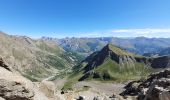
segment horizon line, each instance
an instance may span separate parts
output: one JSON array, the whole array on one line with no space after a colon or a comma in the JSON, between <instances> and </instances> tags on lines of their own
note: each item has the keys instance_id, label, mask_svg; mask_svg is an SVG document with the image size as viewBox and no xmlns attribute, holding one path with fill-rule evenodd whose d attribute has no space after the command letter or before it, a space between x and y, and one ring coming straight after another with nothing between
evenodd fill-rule
<instances>
[{"instance_id":1,"label":"horizon line","mask_svg":"<svg viewBox=\"0 0 170 100\"><path fill-rule=\"evenodd\" d=\"M60 39L65 38L98 38L107 37L128 38L144 37L147 38L170 38L170 28L140 28L136 29L134 28L132 29L113 29L101 31L87 32L81 32L73 33L69 35L68 33L55 33L55 32L48 34L43 33L45 34L39 33L35 34L27 33L17 33L1 31L0 32L3 33L10 35L17 36L24 36L29 37L35 39L39 39L43 37L56 38Z\"/></svg>"}]
</instances>

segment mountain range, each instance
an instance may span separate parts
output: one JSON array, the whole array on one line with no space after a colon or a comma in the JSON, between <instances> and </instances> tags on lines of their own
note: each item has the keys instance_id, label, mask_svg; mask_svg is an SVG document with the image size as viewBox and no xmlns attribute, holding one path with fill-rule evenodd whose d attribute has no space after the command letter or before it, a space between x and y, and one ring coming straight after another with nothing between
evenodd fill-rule
<instances>
[{"instance_id":1,"label":"mountain range","mask_svg":"<svg viewBox=\"0 0 170 100\"><path fill-rule=\"evenodd\" d=\"M130 80L145 79L150 73L164 69L170 68L170 38L147 38L143 37L131 38L118 38L112 37L90 38L65 38L61 39L45 37L38 39L32 39L28 37L24 36L19 36L9 35L5 33L1 32L0 33L0 68L5 72L7 77L10 72L10 75L17 73L21 79L26 80L32 80L28 82L33 87L36 80L38 85L45 83L50 80L54 80L53 82L57 81L58 78L64 80L63 86L59 88L62 89L62 93L66 90L72 90L75 84L81 82L93 81L102 82L114 82L119 83L126 82ZM42 90L43 90L45 94L52 90L47 91L43 84ZM8 84L2 82L0 85L8 87L8 85ZM9 97L3 94L3 98L7 98ZM10 85L14 83L10 83L9 87L14 87ZM83 88L89 88L88 86ZM37 86L36 89L40 89ZM1 78L6 79L2 76ZM53 90L52 94L55 92ZM62 97L60 93L58 94ZM32 91L31 93L36 91ZM28 98L34 97L33 96Z\"/></svg>"},{"instance_id":2,"label":"mountain range","mask_svg":"<svg viewBox=\"0 0 170 100\"><path fill-rule=\"evenodd\" d=\"M94 61L94 58L92 59L93 56L97 57L97 59L102 61L105 59L98 59L101 57L108 56L108 54L106 55L102 48L104 48L109 42L110 46L112 44L117 47L115 48L120 48L129 52L134 53L133 55L140 55L151 56L156 55L158 56L169 55L169 51L170 39L168 38L147 38L143 37L131 38L118 38L112 37L90 38L66 38L60 39L47 37L43 37L40 39L32 39L28 37L24 36L18 36L8 35L2 32L0 34L0 54L6 62L16 70L23 74L25 76L33 80L40 80L45 77L58 74L61 72L69 72L73 71L75 67L73 66L76 66L81 63L87 62L91 63L95 63L99 61ZM86 72L88 68L93 68L93 66L86 66ZM99 57L95 56L99 53ZM131 59L132 62L135 59Z\"/></svg>"},{"instance_id":3,"label":"mountain range","mask_svg":"<svg viewBox=\"0 0 170 100\"><path fill-rule=\"evenodd\" d=\"M90 38L65 38L61 39L45 37L42 37L43 40L49 41L53 41L55 42L63 48L63 49L68 50L74 51L81 54L85 56L89 56L88 55L93 53L93 52L101 50L103 47L109 43L113 44L127 50L127 51L138 54L142 55L148 53L158 53L162 51L162 50L167 48L170 47L170 38L150 38L142 37L130 38L126 38L108 37Z\"/></svg>"}]
</instances>

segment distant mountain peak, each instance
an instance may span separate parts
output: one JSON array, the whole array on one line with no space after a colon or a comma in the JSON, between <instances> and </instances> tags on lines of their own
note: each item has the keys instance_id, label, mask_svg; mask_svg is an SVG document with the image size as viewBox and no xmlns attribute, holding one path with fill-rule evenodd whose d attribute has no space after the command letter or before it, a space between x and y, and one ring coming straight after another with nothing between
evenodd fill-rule
<instances>
[{"instance_id":1,"label":"distant mountain peak","mask_svg":"<svg viewBox=\"0 0 170 100\"><path fill-rule=\"evenodd\" d=\"M123 49L117 46L110 43L109 43L100 51L104 51L111 52L117 55L122 56L135 56L135 54L130 53Z\"/></svg>"}]
</instances>

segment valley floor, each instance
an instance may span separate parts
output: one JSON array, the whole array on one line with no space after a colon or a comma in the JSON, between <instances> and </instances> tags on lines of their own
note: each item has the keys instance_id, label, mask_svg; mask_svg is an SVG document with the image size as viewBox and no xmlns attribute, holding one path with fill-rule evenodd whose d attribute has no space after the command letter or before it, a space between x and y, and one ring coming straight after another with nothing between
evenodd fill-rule
<instances>
[{"instance_id":1,"label":"valley floor","mask_svg":"<svg viewBox=\"0 0 170 100\"><path fill-rule=\"evenodd\" d=\"M124 99L117 94L121 93L124 89L122 88L126 85L119 83L121 84L117 83L110 83L112 82L107 83L103 83L96 81L85 81L76 83L73 87L74 90L72 91L68 91L68 93L61 94L60 92L61 92L60 90L63 85L65 81L64 79L59 79L53 82L55 83L58 90L57 94L60 95L60 99L63 100L61 99L70 100L78 100L80 96L81 97L85 98L83 99L85 100L93 100L95 98L99 98L96 100L113 100L109 97L112 97L114 95L119 98L121 99L119 100Z\"/></svg>"},{"instance_id":2,"label":"valley floor","mask_svg":"<svg viewBox=\"0 0 170 100\"><path fill-rule=\"evenodd\" d=\"M73 86L75 87L73 88L79 89L80 88L84 88L82 87L87 86L91 89L97 92L101 93L105 93L106 95L110 95L110 96L114 94L112 93L117 94L118 94L122 92L123 91L123 87L126 85L119 83L120 84L116 83L103 83L95 81L89 81L91 82L82 81L84 82L79 82Z\"/></svg>"}]
</instances>

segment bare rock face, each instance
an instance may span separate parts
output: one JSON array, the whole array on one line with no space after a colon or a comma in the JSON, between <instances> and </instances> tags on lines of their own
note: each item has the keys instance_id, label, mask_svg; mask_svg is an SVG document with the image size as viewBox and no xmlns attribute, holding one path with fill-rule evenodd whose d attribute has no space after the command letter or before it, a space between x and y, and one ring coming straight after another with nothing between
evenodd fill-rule
<instances>
[{"instance_id":1,"label":"bare rock face","mask_svg":"<svg viewBox=\"0 0 170 100\"><path fill-rule=\"evenodd\" d=\"M5 99L10 100L33 100L33 98L34 94L32 90L29 90L25 88L25 86L20 83L12 81L8 81L6 80L0 79L0 96Z\"/></svg>"},{"instance_id":2,"label":"bare rock face","mask_svg":"<svg viewBox=\"0 0 170 100\"><path fill-rule=\"evenodd\" d=\"M5 64L2 58L0 58L0 68L1 66L0 71L1 74L0 77L1 75L0 80L0 97L1 97L7 100L32 100L34 95L33 90L26 88L25 84L20 81L17 80L17 78L21 80L22 80L21 76L13 74L13 72L11 72L10 68Z\"/></svg>"},{"instance_id":3,"label":"bare rock face","mask_svg":"<svg viewBox=\"0 0 170 100\"><path fill-rule=\"evenodd\" d=\"M12 70L6 65L1 57L0 58L0 66L10 71Z\"/></svg>"},{"instance_id":4,"label":"bare rock face","mask_svg":"<svg viewBox=\"0 0 170 100\"><path fill-rule=\"evenodd\" d=\"M56 92L54 83L47 81L41 81L43 82L39 83L39 87L42 92L49 98L52 100L55 100L56 99L55 94Z\"/></svg>"},{"instance_id":5,"label":"bare rock face","mask_svg":"<svg viewBox=\"0 0 170 100\"><path fill-rule=\"evenodd\" d=\"M2 59L1 57L0 59L0 100L49 100L48 97L45 96L44 93L43 94L36 85L29 80L25 78L18 73L14 70L12 68L12 71L10 70L11 68L10 68L6 65Z\"/></svg>"},{"instance_id":6,"label":"bare rock face","mask_svg":"<svg viewBox=\"0 0 170 100\"><path fill-rule=\"evenodd\" d=\"M135 81L131 82L125 86L125 91L120 94L121 95L125 97L128 96L136 96L138 100L170 100L170 76L169 78L170 74L170 69L166 69L168 70L165 70L161 72L150 75L148 79L144 80Z\"/></svg>"}]
</instances>

